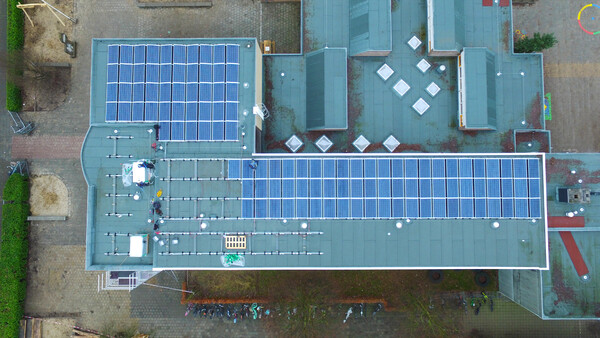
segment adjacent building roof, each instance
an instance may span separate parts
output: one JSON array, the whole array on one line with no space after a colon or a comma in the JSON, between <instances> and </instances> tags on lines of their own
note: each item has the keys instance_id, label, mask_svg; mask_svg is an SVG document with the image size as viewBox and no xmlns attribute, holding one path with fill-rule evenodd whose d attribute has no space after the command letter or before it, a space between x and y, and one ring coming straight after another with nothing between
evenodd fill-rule
<instances>
[{"instance_id":1,"label":"adjacent building roof","mask_svg":"<svg viewBox=\"0 0 600 338\"><path fill-rule=\"evenodd\" d=\"M392 36L391 1L367 0L350 0L350 12L349 27L350 31L349 54L352 56L387 56L392 50Z\"/></svg>"},{"instance_id":2,"label":"adjacent building roof","mask_svg":"<svg viewBox=\"0 0 600 338\"><path fill-rule=\"evenodd\" d=\"M459 65L461 76L459 87L459 91L461 106L461 128L470 129L476 129L495 130L497 117L497 102L496 97L497 93L496 86L497 79L496 66L496 56L486 48L470 48L464 48L460 56Z\"/></svg>"}]
</instances>

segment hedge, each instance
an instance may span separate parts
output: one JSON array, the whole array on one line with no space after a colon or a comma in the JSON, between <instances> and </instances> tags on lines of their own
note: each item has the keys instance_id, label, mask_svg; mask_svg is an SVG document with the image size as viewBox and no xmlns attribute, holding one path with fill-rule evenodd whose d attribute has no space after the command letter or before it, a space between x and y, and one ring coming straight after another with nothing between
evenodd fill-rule
<instances>
[{"instance_id":1,"label":"hedge","mask_svg":"<svg viewBox=\"0 0 600 338\"><path fill-rule=\"evenodd\" d=\"M9 197L14 198L13 203L3 204L2 209L2 230L0 248L0 337L19 337L19 323L23 316L24 312L23 308L26 292L27 262L28 252L28 228L27 217L29 213L29 205L25 203L29 190L27 178L13 173L7 182L3 194L3 199Z\"/></svg>"},{"instance_id":2,"label":"hedge","mask_svg":"<svg viewBox=\"0 0 600 338\"><path fill-rule=\"evenodd\" d=\"M8 0L7 7L7 49L9 53L22 50L24 46L24 15L22 10L15 8L20 0ZM6 108L10 111L19 112L22 108L22 96L21 91L16 84L15 84L7 80L6 89Z\"/></svg>"}]
</instances>

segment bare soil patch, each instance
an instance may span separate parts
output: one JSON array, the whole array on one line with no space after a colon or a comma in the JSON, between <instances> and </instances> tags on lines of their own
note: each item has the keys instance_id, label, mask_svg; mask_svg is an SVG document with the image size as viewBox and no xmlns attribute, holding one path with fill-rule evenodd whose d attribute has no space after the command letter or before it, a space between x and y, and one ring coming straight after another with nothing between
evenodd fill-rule
<instances>
[{"instance_id":1,"label":"bare soil patch","mask_svg":"<svg viewBox=\"0 0 600 338\"><path fill-rule=\"evenodd\" d=\"M52 63L70 63L72 59L64 50L64 45L60 40L60 34L65 33L69 39L72 39L73 25L71 21L57 13L57 14L65 24L64 27L48 7L38 7L26 10L34 25L25 17L25 32L24 59L35 64ZM70 68L42 67L35 75L36 79L29 79L30 75L26 77L23 91L24 111L53 110L65 101L70 85ZM67 15L73 18L73 0L49 0L48 3ZM36 0L27 0L20 3L27 4L41 3Z\"/></svg>"},{"instance_id":2,"label":"bare soil patch","mask_svg":"<svg viewBox=\"0 0 600 338\"><path fill-rule=\"evenodd\" d=\"M30 200L31 214L37 216L68 216L68 191L64 183L57 176L51 175L44 175L40 176L36 176L31 179L31 188Z\"/></svg>"}]
</instances>

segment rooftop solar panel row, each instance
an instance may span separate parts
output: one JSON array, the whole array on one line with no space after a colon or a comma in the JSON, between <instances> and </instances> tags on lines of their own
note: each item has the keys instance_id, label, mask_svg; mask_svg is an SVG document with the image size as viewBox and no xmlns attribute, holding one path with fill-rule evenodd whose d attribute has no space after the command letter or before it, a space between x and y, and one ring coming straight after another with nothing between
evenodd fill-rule
<instances>
[{"instance_id":1,"label":"rooftop solar panel row","mask_svg":"<svg viewBox=\"0 0 600 338\"><path fill-rule=\"evenodd\" d=\"M453 159L394 159L384 158L354 159L298 158L300 159L228 160L228 179L242 179L242 218L471 218L541 218L539 159ZM503 178L497 178L500 168L505 168Z\"/></svg>"},{"instance_id":2,"label":"rooftop solar panel row","mask_svg":"<svg viewBox=\"0 0 600 338\"><path fill-rule=\"evenodd\" d=\"M163 141L238 141L239 77L239 45L232 44L210 45L108 45L106 101L106 122L160 122L159 139Z\"/></svg>"}]
</instances>

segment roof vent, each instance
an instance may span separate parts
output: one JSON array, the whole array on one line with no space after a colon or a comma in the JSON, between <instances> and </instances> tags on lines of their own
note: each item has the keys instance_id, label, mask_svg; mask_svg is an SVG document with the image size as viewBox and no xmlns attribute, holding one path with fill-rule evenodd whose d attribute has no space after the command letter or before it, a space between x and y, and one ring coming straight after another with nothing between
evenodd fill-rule
<instances>
[{"instance_id":1,"label":"roof vent","mask_svg":"<svg viewBox=\"0 0 600 338\"><path fill-rule=\"evenodd\" d=\"M230 235L226 235L225 237L224 235L225 241L225 248L227 249L238 250L242 250L246 249L246 236Z\"/></svg>"},{"instance_id":2,"label":"roof vent","mask_svg":"<svg viewBox=\"0 0 600 338\"><path fill-rule=\"evenodd\" d=\"M323 152L327 152L330 149L333 144L327 137L328 136L323 135L315 142L316 146Z\"/></svg>"},{"instance_id":3,"label":"roof vent","mask_svg":"<svg viewBox=\"0 0 600 338\"><path fill-rule=\"evenodd\" d=\"M421 44L422 43L420 39L419 39L415 36L414 36L407 42L410 47L414 50L416 50Z\"/></svg>"},{"instance_id":4,"label":"roof vent","mask_svg":"<svg viewBox=\"0 0 600 338\"><path fill-rule=\"evenodd\" d=\"M401 97L405 95L410 89L411 88L404 80L400 79L394 86L393 88Z\"/></svg>"},{"instance_id":5,"label":"roof vent","mask_svg":"<svg viewBox=\"0 0 600 338\"><path fill-rule=\"evenodd\" d=\"M288 148L293 152L295 153L296 152L302 147L303 143L296 135L292 135L285 143Z\"/></svg>"},{"instance_id":6,"label":"roof vent","mask_svg":"<svg viewBox=\"0 0 600 338\"><path fill-rule=\"evenodd\" d=\"M430 107L430 106L423 98L419 98L412 107L413 107L414 110L421 115L423 115Z\"/></svg>"},{"instance_id":7,"label":"roof vent","mask_svg":"<svg viewBox=\"0 0 600 338\"><path fill-rule=\"evenodd\" d=\"M391 152L393 152L400 144L400 142L392 135L390 135L383 143L384 146Z\"/></svg>"},{"instance_id":8,"label":"roof vent","mask_svg":"<svg viewBox=\"0 0 600 338\"><path fill-rule=\"evenodd\" d=\"M364 151L370 144L370 142L362 135L360 135L353 143L354 147L361 152L365 152Z\"/></svg>"},{"instance_id":9,"label":"roof vent","mask_svg":"<svg viewBox=\"0 0 600 338\"><path fill-rule=\"evenodd\" d=\"M429 69L431 66L431 64L427 61L425 59L421 59L421 61L417 64L417 68L423 73L426 73Z\"/></svg>"},{"instance_id":10,"label":"roof vent","mask_svg":"<svg viewBox=\"0 0 600 338\"><path fill-rule=\"evenodd\" d=\"M386 81L393 75L394 71L389 65L385 64L384 64L378 69L377 74L385 81Z\"/></svg>"},{"instance_id":11,"label":"roof vent","mask_svg":"<svg viewBox=\"0 0 600 338\"><path fill-rule=\"evenodd\" d=\"M427 88L426 89L427 92L433 97L435 97L440 90L441 90L439 86L434 82L431 82Z\"/></svg>"}]
</instances>

